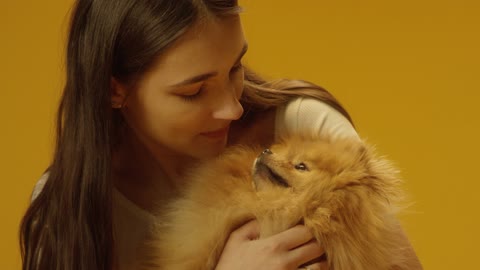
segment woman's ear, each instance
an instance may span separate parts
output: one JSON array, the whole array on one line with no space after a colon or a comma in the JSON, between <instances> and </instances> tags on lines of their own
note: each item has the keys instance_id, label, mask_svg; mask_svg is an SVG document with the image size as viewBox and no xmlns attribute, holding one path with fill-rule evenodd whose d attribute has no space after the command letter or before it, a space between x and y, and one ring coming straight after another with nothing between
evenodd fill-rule
<instances>
[{"instance_id":1,"label":"woman's ear","mask_svg":"<svg viewBox=\"0 0 480 270\"><path fill-rule=\"evenodd\" d=\"M126 103L127 91L127 87L123 84L119 82L116 78L112 77L110 82L111 96L111 104L112 108L116 109L120 109L124 107L125 107Z\"/></svg>"}]
</instances>

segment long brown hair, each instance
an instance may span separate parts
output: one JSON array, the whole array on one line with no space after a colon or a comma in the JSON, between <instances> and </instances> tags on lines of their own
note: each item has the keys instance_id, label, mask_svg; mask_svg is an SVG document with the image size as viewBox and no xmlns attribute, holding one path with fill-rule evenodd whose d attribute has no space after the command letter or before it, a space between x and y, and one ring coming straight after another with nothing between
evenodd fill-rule
<instances>
[{"instance_id":1,"label":"long brown hair","mask_svg":"<svg viewBox=\"0 0 480 270\"><path fill-rule=\"evenodd\" d=\"M246 67L245 69L244 93L242 97L242 105L246 108L246 112L252 111L254 112L259 112L284 104L294 98L299 97L311 97L322 101L334 108L347 118L353 126L353 121L350 115L337 99L332 94L322 87L307 81L299 80L279 79L271 81L267 81Z\"/></svg>"},{"instance_id":2,"label":"long brown hair","mask_svg":"<svg viewBox=\"0 0 480 270\"><path fill-rule=\"evenodd\" d=\"M203 16L226 16L239 13L237 0L77 0L72 15L67 46L66 81L57 116L56 145L52 163L48 170L48 179L42 191L26 211L20 227L20 243L24 270L43 269L53 270L68 269L88 270L99 269L112 269L114 262L114 240L112 218L112 196L113 182L111 173L113 149L120 139L118 130L123 121L120 114L111 108L110 80L114 77L123 83L133 86L152 65L157 57L196 21ZM284 103L294 96L304 95L316 97L330 104L349 118L347 113L327 91L310 83L284 80L267 83L252 72L247 71L245 75L245 93L241 101L251 108L258 111Z\"/></svg>"}]
</instances>

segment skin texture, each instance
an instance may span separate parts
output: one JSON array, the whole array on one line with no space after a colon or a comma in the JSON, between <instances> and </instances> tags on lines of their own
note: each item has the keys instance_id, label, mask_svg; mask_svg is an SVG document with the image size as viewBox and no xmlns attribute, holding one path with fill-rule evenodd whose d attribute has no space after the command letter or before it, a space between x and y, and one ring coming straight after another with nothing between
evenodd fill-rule
<instances>
[{"instance_id":1,"label":"skin texture","mask_svg":"<svg viewBox=\"0 0 480 270\"><path fill-rule=\"evenodd\" d=\"M238 119L244 111L238 100L243 90L243 71L239 57L246 43L238 16L220 22L212 21L197 24L192 28L160 56L155 65L140 81L136 88L129 88L112 79L113 88L112 104L123 104L121 109L129 127L125 141L114 158L115 166L119 176L117 185L124 194L142 207L151 210L158 194L167 196L181 188L182 183L167 179L180 179L183 171L200 159L216 156L223 151L227 143L228 129L232 121ZM202 81L178 87L171 87L190 78L213 72L218 74ZM218 132L211 137L207 132Z\"/></svg>"},{"instance_id":2,"label":"skin texture","mask_svg":"<svg viewBox=\"0 0 480 270\"><path fill-rule=\"evenodd\" d=\"M243 88L243 71L239 57L244 51L246 43L238 18L229 18L221 23L215 22L198 23L184 35L157 60L156 64L141 80L135 89L128 89L117 83L113 103L123 103L122 112L132 132L160 163L165 163L165 167L182 167L186 159L191 158L198 159L215 156L222 152L226 144L228 128L231 122L239 118L244 113L239 101ZM201 75L211 73L216 74L201 82L182 84L185 80ZM173 164L168 164L165 160L164 156L175 159ZM215 131L219 134L207 134Z\"/></svg>"},{"instance_id":3,"label":"skin texture","mask_svg":"<svg viewBox=\"0 0 480 270\"><path fill-rule=\"evenodd\" d=\"M325 252L313 239L312 233L304 226L297 225L292 229L285 231L274 236L265 241L262 239L257 240L260 236L260 227L258 221L252 220L232 233L224 249L216 268L218 270L251 269L250 261L242 260L236 265L231 265L227 259L236 256L243 258L259 258L257 262L259 266L265 269L281 269L285 267L284 269L296 269L305 262L318 258L318 254ZM321 269L326 270L328 267L326 260L309 265L309 270ZM293 252L289 252L290 244L301 246ZM261 257L257 254L265 254Z\"/></svg>"},{"instance_id":4,"label":"skin texture","mask_svg":"<svg viewBox=\"0 0 480 270\"><path fill-rule=\"evenodd\" d=\"M117 189L139 206L153 213L155 205L172 200L184 184L173 179L180 179L184 170L200 160L218 155L224 150L227 144L230 124L242 115L243 109L238 101L242 93L243 85L243 71L241 67L240 58L245 49L246 43L238 16L220 20L208 20L195 25L159 57L155 66L142 78L137 86L133 88L123 85L112 77L112 106L121 110L126 120L128 127L124 142L114 154L114 172ZM323 250L316 242L309 242L313 237L310 231L302 226L259 241L252 241L258 234L258 229L254 220L233 233L222 256L218 269L265 269L266 264L268 269L296 269L297 266L323 254ZM193 77L205 74L211 75L198 82L177 87L171 87ZM258 251L266 249L271 250L263 256L258 256ZM235 131L241 133L241 128Z\"/></svg>"}]
</instances>

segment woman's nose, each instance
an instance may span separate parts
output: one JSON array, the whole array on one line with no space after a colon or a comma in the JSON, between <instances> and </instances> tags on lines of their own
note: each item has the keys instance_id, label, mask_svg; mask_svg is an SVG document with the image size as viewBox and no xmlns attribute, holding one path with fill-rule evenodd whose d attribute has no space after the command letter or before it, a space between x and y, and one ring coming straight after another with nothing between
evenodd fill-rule
<instances>
[{"instance_id":1,"label":"woman's nose","mask_svg":"<svg viewBox=\"0 0 480 270\"><path fill-rule=\"evenodd\" d=\"M219 103L213 113L213 118L217 119L228 120L235 120L239 119L242 115L244 110L237 97L235 91L226 91L222 98L219 99Z\"/></svg>"}]
</instances>

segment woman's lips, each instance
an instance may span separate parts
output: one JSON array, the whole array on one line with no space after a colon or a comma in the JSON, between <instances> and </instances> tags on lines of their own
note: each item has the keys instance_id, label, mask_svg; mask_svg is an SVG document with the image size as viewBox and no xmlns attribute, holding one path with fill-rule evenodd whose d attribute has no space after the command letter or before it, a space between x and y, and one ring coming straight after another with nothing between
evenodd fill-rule
<instances>
[{"instance_id":1,"label":"woman's lips","mask_svg":"<svg viewBox=\"0 0 480 270\"><path fill-rule=\"evenodd\" d=\"M226 127L221 129L220 129L208 132L201 133L201 135L202 135L209 138L216 139L224 138L227 134L229 129L229 126Z\"/></svg>"}]
</instances>

